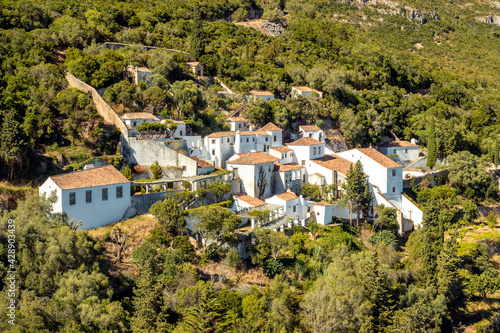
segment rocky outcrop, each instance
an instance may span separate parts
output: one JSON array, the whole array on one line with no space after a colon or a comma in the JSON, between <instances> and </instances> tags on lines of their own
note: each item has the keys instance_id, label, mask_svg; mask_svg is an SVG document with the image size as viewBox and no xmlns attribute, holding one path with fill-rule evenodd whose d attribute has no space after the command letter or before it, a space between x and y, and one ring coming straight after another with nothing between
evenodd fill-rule
<instances>
[{"instance_id":1,"label":"rocky outcrop","mask_svg":"<svg viewBox=\"0 0 500 333\"><path fill-rule=\"evenodd\" d=\"M262 27L267 30L268 34L273 37L276 37L280 35L285 31L284 27L278 24L268 21L263 20L262 23Z\"/></svg>"},{"instance_id":2,"label":"rocky outcrop","mask_svg":"<svg viewBox=\"0 0 500 333\"><path fill-rule=\"evenodd\" d=\"M493 24L499 26L500 26L500 16L495 15L491 15L491 16L480 17L476 17L475 19L476 21L485 23L489 24Z\"/></svg>"}]
</instances>

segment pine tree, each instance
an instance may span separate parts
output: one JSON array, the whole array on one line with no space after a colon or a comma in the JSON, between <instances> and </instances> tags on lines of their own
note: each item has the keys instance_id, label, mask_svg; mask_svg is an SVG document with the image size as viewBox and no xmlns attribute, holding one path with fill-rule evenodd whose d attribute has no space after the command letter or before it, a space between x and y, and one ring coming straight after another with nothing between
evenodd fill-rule
<instances>
[{"instance_id":1,"label":"pine tree","mask_svg":"<svg viewBox=\"0 0 500 333\"><path fill-rule=\"evenodd\" d=\"M437 259L437 285L438 293L445 296L448 306L451 311L458 310L463 305L464 299L462 280L459 275L458 270L460 266L460 260L457 254L457 243L454 236L444 242L443 250L442 250Z\"/></svg>"},{"instance_id":2,"label":"pine tree","mask_svg":"<svg viewBox=\"0 0 500 333\"><path fill-rule=\"evenodd\" d=\"M194 307L187 310L187 314L184 320L184 327L186 332L202 332L206 333L217 332L218 328L222 321L222 308L211 283L207 283L200 298L200 301L197 307Z\"/></svg>"},{"instance_id":3,"label":"pine tree","mask_svg":"<svg viewBox=\"0 0 500 333\"><path fill-rule=\"evenodd\" d=\"M23 157L26 150L26 142L24 133L21 130L20 123L16 120L14 108L7 111L5 111L0 130L0 162L3 162L9 179L13 179L15 170L22 169Z\"/></svg>"},{"instance_id":4,"label":"pine tree","mask_svg":"<svg viewBox=\"0 0 500 333\"><path fill-rule=\"evenodd\" d=\"M361 212L368 212L370 207L371 207L372 195L365 177L362 163L358 160L353 168L351 164L346 176L346 181L343 186L344 190L343 196L341 204L343 208L348 208L350 213L350 223L352 226L352 214L355 210L357 216L356 221L359 226L359 216Z\"/></svg>"},{"instance_id":5,"label":"pine tree","mask_svg":"<svg viewBox=\"0 0 500 333\"><path fill-rule=\"evenodd\" d=\"M436 161L437 151L436 143L435 126L435 122L434 117L432 117L430 123L428 131L427 155L427 166L431 168L435 165Z\"/></svg>"},{"instance_id":6,"label":"pine tree","mask_svg":"<svg viewBox=\"0 0 500 333\"><path fill-rule=\"evenodd\" d=\"M134 309L134 313L131 322L131 327L133 332L159 332L160 327L164 326L165 322L162 312L163 303L161 293L161 286L157 281L155 264L152 258L149 258L145 263L140 277L138 278L136 288L134 288L134 297L132 301Z\"/></svg>"}]
</instances>

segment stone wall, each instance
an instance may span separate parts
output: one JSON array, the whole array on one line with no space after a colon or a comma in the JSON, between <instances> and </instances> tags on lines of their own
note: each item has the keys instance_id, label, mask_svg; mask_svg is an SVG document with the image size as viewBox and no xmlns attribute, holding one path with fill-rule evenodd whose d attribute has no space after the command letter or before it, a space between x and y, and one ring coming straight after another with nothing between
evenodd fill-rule
<instances>
[{"instance_id":1,"label":"stone wall","mask_svg":"<svg viewBox=\"0 0 500 333\"><path fill-rule=\"evenodd\" d=\"M78 79L73 75L67 72L66 78L68 82L70 87L76 88L85 92L90 95L93 99L95 105L98 112L105 120L105 121L114 125L119 129L124 137L128 138L128 130L125 125L119 117L111 107L106 103L95 89Z\"/></svg>"},{"instance_id":2,"label":"stone wall","mask_svg":"<svg viewBox=\"0 0 500 333\"><path fill-rule=\"evenodd\" d=\"M156 202L164 200L165 198L181 191L169 191L165 192L160 192L145 194L135 195L131 197L131 207L135 214L138 215L147 214L151 206Z\"/></svg>"},{"instance_id":3,"label":"stone wall","mask_svg":"<svg viewBox=\"0 0 500 333\"><path fill-rule=\"evenodd\" d=\"M436 182L434 181L434 177L436 177L438 183L440 183L442 179L447 177L449 173L449 171L443 170L439 170L437 171L431 172L417 177L413 177L409 179L404 179L403 182L403 188L410 188L419 184L426 179L429 179L429 186L435 186Z\"/></svg>"}]
</instances>

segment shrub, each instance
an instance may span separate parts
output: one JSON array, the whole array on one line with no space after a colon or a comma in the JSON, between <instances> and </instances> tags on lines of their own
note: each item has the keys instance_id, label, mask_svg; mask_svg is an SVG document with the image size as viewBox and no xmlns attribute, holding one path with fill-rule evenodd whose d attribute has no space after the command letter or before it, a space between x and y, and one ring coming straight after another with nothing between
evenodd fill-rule
<instances>
[{"instance_id":1,"label":"shrub","mask_svg":"<svg viewBox=\"0 0 500 333\"><path fill-rule=\"evenodd\" d=\"M396 246L398 245L398 241L396 236L391 232L387 230L382 231L375 234L369 239L369 243L374 246L380 242L383 242L385 245L390 246Z\"/></svg>"},{"instance_id":2,"label":"shrub","mask_svg":"<svg viewBox=\"0 0 500 333\"><path fill-rule=\"evenodd\" d=\"M282 273L284 269L283 265L280 261L276 261L272 259L269 259L264 262L263 268L263 272L267 277L272 278L277 275Z\"/></svg>"},{"instance_id":3,"label":"shrub","mask_svg":"<svg viewBox=\"0 0 500 333\"><path fill-rule=\"evenodd\" d=\"M150 168L151 175L153 179L160 179L162 176L163 171L161 167L158 162L159 161L155 161L155 162Z\"/></svg>"},{"instance_id":4,"label":"shrub","mask_svg":"<svg viewBox=\"0 0 500 333\"><path fill-rule=\"evenodd\" d=\"M166 231L156 228L154 230L153 228L150 232L151 237L156 240L160 243L169 246L172 240L172 239L168 234Z\"/></svg>"},{"instance_id":5,"label":"shrub","mask_svg":"<svg viewBox=\"0 0 500 333\"><path fill-rule=\"evenodd\" d=\"M190 261L194 260L194 259L196 255L195 250L193 246L189 240L189 236L183 235L185 236L176 236L173 241L173 247L174 249L178 249L181 251L185 258L185 260Z\"/></svg>"},{"instance_id":6,"label":"shrub","mask_svg":"<svg viewBox=\"0 0 500 333\"><path fill-rule=\"evenodd\" d=\"M226 256L225 261L228 266L233 268L237 268L240 264L241 263L241 259L237 249L235 248L231 248L228 252Z\"/></svg>"}]
</instances>

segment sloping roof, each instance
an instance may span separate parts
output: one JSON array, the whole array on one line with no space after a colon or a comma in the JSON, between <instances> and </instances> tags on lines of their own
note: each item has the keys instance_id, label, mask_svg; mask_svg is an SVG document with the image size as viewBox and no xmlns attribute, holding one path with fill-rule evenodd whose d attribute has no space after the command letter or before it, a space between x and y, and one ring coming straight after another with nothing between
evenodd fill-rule
<instances>
[{"instance_id":1,"label":"sloping roof","mask_svg":"<svg viewBox=\"0 0 500 333\"><path fill-rule=\"evenodd\" d=\"M262 131L282 131L284 130L278 127L278 126L270 122L261 128L259 129Z\"/></svg>"},{"instance_id":2,"label":"sloping roof","mask_svg":"<svg viewBox=\"0 0 500 333\"><path fill-rule=\"evenodd\" d=\"M147 67L139 67L136 69L140 72L147 72L151 73L151 69L150 71Z\"/></svg>"},{"instance_id":3,"label":"sloping roof","mask_svg":"<svg viewBox=\"0 0 500 333\"><path fill-rule=\"evenodd\" d=\"M198 169L199 168L205 168L211 167L215 166L211 163L207 161L195 156L188 157L197 162Z\"/></svg>"},{"instance_id":4,"label":"sloping roof","mask_svg":"<svg viewBox=\"0 0 500 333\"><path fill-rule=\"evenodd\" d=\"M302 125L298 127L304 131L320 131L321 129L315 125Z\"/></svg>"},{"instance_id":5,"label":"sloping roof","mask_svg":"<svg viewBox=\"0 0 500 333\"><path fill-rule=\"evenodd\" d=\"M279 172L283 172L292 170L296 170L305 168L305 167L296 163L280 164L282 163L277 162L273 163L275 164L274 171Z\"/></svg>"},{"instance_id":6,"label":"sloping roof","mask_svg":"<svg viewBox=\"0 0 500 333\"><path fill-rule=\"evenodd\" d=\"M248 120L242 117L234 116L235 117L230 117L225 121L234 122L245 122Z\"/></svg>"},{"instance_id":7,"label":"sloping roof","mask_svg":"<svg viewBox=\"0 0 500 333\"><path fill-rule=\"evenodd\" d=\"M357 148L358 152L359 151L379 164L386 168L397 168L401 167L402 169L402 166L385 155L376 150L372 148Z\"/></svg>"},{"instance_id":8,"label":"sloping roof","mask_svg":"<svg viewBox=\"0 0 500 333\"><path fill-rule=\"evenodd\" d=\"M200 64L199 62L187 62L187 65L192 67L196 66Z\"/></svg>"},{"instance_id":9,"label":"sloping roof","mask_svg":"<svg viewBox=\"0 0 500 333\"><path fill-rule=\"evenodd\" d=\"M321 93L321 91L311 88L304 86L293 86L292 89L295 89L302 92L314 92Z\"/></svg>"},{"instance_id":10,"label":"sloping roof","mask_svg":"<svg viewBox=\"0 0 500 333\"><path fill-rule=\"evenodd\" d=\"M250 90L249 94L251 95L258 96L274 96L274 94L270 92L261 90Z\"/></svg>"},{"instance_id":11,"label":"sloping roof","mask_svg":"<svg viewBox=\"0 0 500 333\"><path fill-rule=\"evenodd\" d=\"M418 145L412 143L407 141L389 141L391 142L386 142L384 143L379 145L379 147L418 147Z\"/></svg>"},{"instance_id":12,"label":"sloping roof","mask_svg":"<svg viewBox=\"0 0 500 333\"><path fill-rule=\"evenodd\" d=\"M212 133L206 137L213 138L230 137L236 135L236 131L222 131L220 132L216 132ZM262 136L269 136L271 135L266 132L262 131L240 131L241 136L261 135Z\"/></svg>"},{"instance_id":13,"label":"sloping roof","mask_svg":"<svg viewBox=\"0 0 500 333\"><path fill-rule=\"evenodd\" d=\"M278 194L274 196L285 201L288 201L293 200L298 198L299 197L292 192L283 192L285 193Z\"/></svg>"},{"instance_id":14,"label":"sloping roof","mask_svg":"<svg viewBox=\"0 0 500 333\"><path fill-rule=\"evenodd\" d=\"M344 175L347 175L347 173L351 165L352 165L354 169L354 163L351 162L339 156L335 155L326 155L322 157L317 159L311 160L313 162L317 164L330 170L339 172Z\"/></svg>"},{"instance_id":15,"label":"sloping roof","mask_svg":"<svg viewBox=\"0 0 500 333\"><path fill-rule=\"evenodd\" d=\"M64 189L71 189L92 187L124 183L128 183L129 181L125 176L112 165L105 166L81 171L73 172L50 177L59 188Z\"/></svg>"},{"instance_id":16,"label":"sloping roof","mask_svg":"<svg viewBox=\"0 0 500 333\"><path fill-rule=\"evenodd\" d=\"M324 201L319 202L315 203L314 202L313 206L333 206L333 205Z\"/></svg>"},{"instance_id":17,"label":"sloping roof","mask_svg":"<svg viewBox=\"0 0 500 333\"><path fill-rule=\"evenodd\" d=\"M275 150L282 153L292 151L294 150L286 146L278 146L276 147L270 147L269 149Z\"/></svg>"},{"instance_id":18,"label":"sloping roof","mask_svg":"<svg viewBox=\"0 0 500 333\"><path fill-rule=\"evenodd\" d=\"M279 158L269 155L265 154L262 152L252 152L250 153L246 153L238 154L238 158L234 160L225 162L228 164L247 164L245 165L259 164L278 161L280 160Z\"/></svg>"},{"instance_id":19,"label":"sloping roof","mask_svg":"<svg viewBox=\"0 0 500 333\"><path fill-rule=\"evenodd\" d=\"M256 207L265 205L267 204L263 201L257 198L255 198L245 194L234 194L233 197L246 203L254 207Z\"/></svg>"},{"instance_id":20,"label":"sloping roof","mask_svg":"<svg viewBox=\"0 0 500 333\"><path fill-rule=\"evenodd\" d=\"M309 137L304 137L302 138L297 140L293 142L286 144L289 146L307 146L319 144L324 144L324 143Z\"/></svg>"},{"instance_id":21,"label":"sloping roof","mask_svg":"<svg viewBox=\"0 0 500 333\"><path fill-rule=\"evenodd\" d=\"M124 119L131 120L148 119L156 121L160 121L160 119L154 115L150 113L146 112L131 112L127 113L124 113L122 117Z\"/></svg>"},{"instance_id":22,"label":"sloping roof","mask_svg":"<svg viewBox=\"0 0 500 333\"><path fill-rule=\"evenodd\" d=\"M319 173L312 173L314 174L310 174L309 177L311 176L315 176L324 178L325 176Z\"/></svg>"}]
</instances>

